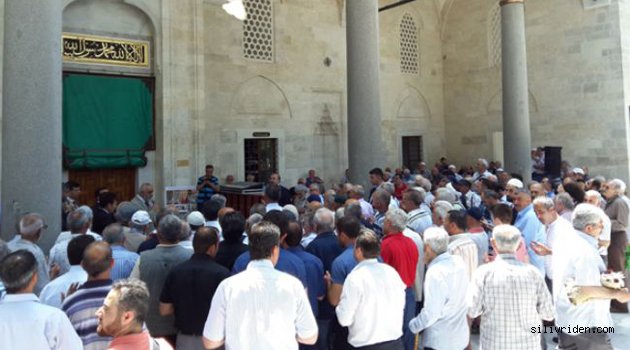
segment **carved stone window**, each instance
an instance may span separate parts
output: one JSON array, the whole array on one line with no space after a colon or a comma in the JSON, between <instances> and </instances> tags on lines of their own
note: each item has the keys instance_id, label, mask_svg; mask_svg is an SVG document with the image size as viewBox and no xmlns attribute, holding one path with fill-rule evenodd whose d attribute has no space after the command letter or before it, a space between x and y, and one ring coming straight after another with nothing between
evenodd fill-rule
<instances>
[{"instance_id":1,"label":"carved stone window","mask_svg":"<svg viewBox=\"0 0 630 350\"><path fill-rule=\"evenodd\" d=\"M419 66L418 33L417 27L413 18L411 15L405 13L400 24L400 39L401 61L401 73L408 73L417 74Z\"/></svg>"},{"instance_id":2,"label":"carved stone window","mask_svg":"<svg viewBox=\"0 0 630 350\"><path fill-rule=\"evenodd\" d=\"M244 0L244 5L247 13L247 17L243 24L243 53L245 58L256 60L273 62L274 58L273 8L273 0Z\"/></svg>"},{"instance_id":3,"label":"carved stone window","mask_svg":"<svg viewBox=\"0 0 630 350\"><path fill-rule=\"evenodd\" d=\"M501 66L502 60L502 51L501 44L502 40L501 21L501 9L498 3L492 7L488 16L488 49L489 65L490 67Z\"/></svg>"}]
</instances>

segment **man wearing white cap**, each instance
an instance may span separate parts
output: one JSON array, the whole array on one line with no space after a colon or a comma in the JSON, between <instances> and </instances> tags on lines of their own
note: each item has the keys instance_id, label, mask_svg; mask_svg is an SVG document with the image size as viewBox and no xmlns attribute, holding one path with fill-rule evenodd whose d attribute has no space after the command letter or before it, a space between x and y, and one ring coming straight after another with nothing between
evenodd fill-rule
<instances>
[{"instance_id":1,"label":"man wearing white cap","mask_svg":"<svg viewBox=\"0 0 630 350\"><path fill-rule=\"evenodd\" d=\"M130 230L125 235L125 240L124 247L133 252L137 252L140 244L146 240L147 236L153 229L152 221L148 212L143 210L137 210L133 215L130 222Z\"/></svg>"},{"instance_id":2,"label":"man wearing white cap","mask_svg":"<svg viewBox=\"0 0 630 350\"><path fill-rule=\"evenodd\" d=\"M202 213L198 211L194 211L187 215L186 220L190 227L192 231L190 240L192 241L196 232L199 228L204 226L206 222L204 217Z\"/></svg>"},{"instance_id":3,"label":"man wearing white cap","mask_svg":"<svg viewBox=\"0 0 630 350\"><path fill-rule=\"evenodd\" d=\"M514 202L514 200L517 194L517 190L521 189L525 186L521 180L515 178L511 178L507 183L505 187L506 187L506 196L505 200L507 201L509 197L509 201Z\"/></svg>"},{"instance_id":4,"label":"man wearing white cap","mask_svg":"<svg viewBox=\"0 0 630 350\"><path fill-rule=\"evenodd\" d=\"M575 180L584 180L585 176L586 175L584 170L582 168L576 167L572 169L572 172L574 176Z\"/></svg>"}]
</instances>

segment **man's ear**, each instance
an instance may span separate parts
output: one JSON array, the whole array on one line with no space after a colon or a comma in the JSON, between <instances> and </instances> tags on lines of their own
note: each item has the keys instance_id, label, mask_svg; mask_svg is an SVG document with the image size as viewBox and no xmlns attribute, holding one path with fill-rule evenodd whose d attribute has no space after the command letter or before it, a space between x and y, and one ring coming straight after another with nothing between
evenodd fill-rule
<instances>
[{"instance_id":1,"label":"man's ear","mask_svg":"<svg viewBox=\"0 0 630 350\"><path fill-rule=\"evenodd\" d=\"M121 322L124 328L125 327L127 326L135 321L135 313L132 311L126 311L122 313Z\"/></svg>"}]
</instances>

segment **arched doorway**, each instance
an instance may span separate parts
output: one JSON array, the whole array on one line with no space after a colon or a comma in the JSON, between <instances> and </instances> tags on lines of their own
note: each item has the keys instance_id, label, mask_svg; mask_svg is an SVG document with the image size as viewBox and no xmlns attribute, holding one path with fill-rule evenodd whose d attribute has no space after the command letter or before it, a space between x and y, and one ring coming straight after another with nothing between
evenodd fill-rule
<instances>
[{"instance_id":1,"label":"arched doorway","mask_svg":"<svg viewBox=\"0 0 630 350\"><path fill-rule=\"evenodd\" d=\"M155 50L155 24L147 14L128 1L76 0L68 3L63 12L63 51L64 55L63 100L64 178L78 182L81 186L82 194L79 200L82 204L94 205L96 188L106 187L117 194L119 201L132 199L140 181L152 180L156 147L156 105Z\"/></svg>"}]
</instances>

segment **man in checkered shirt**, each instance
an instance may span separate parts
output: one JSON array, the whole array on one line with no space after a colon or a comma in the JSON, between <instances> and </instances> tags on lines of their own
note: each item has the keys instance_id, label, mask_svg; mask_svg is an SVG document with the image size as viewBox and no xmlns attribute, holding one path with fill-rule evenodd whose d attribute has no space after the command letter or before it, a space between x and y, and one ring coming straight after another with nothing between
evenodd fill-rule
<instances>
[{"instance_id":1,"label":"man in checkered shirt","mask_svg":"<svg viewBox=\"0 0 630 350\"><path fill-rule=\"evenodd\" d=\"M491 242L494 249L499 254L494 262L480 266L475 272L468 291L468 317L473 318L481 316L480 332L481 348L486 350L498 349L502 350L521 349L525 350L541 349L541 335L537 333L532 333L531 329L540 329L543 320L554 320L554 309L551 296L547 288L543 277L536 267L518 261L515 256L521 234L516 227L509 225L500 225L494 228Z\"/></svg>"}]
</instances>

